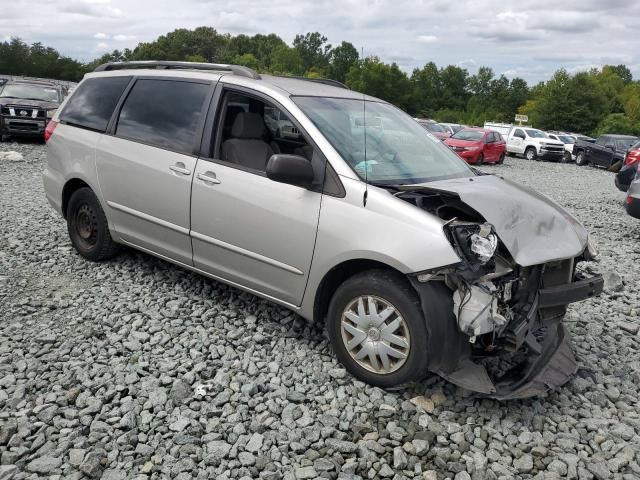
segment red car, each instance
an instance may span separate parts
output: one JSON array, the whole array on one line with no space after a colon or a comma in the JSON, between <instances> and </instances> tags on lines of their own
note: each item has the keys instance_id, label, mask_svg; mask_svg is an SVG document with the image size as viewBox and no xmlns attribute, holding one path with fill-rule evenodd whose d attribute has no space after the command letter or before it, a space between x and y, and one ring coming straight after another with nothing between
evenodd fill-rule
<instances>
[{"instance_id":1,"label":"red car","mask_svg":"<svg viewBox=\"0 0 640 480\"><path fill-rule=\"evenodd\" d=\"M459 131L449 138L443 141L447 145L469 164L481 165L484 163L501 164L504 160L506 152L506 144L500 133L489 130L477 128L466 128Z\"/></svg>"}]
</instances>

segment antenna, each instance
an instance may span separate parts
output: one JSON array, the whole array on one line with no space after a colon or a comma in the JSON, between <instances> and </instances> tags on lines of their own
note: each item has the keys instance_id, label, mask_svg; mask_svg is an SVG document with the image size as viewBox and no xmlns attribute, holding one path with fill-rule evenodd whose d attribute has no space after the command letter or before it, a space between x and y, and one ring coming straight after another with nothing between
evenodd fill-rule
<instances>
[{"instance_id":1,"label":"antenna","mask_svg":"<svg viewBox=\"0 0 640 480\"><path fill-rule=\"evenodd\" d=\"M366 207L368 195L368 174L367 151L367 137L366 114L366 97L364 93L362 94L363 104L363 119L364 141L364 156L365 178L365 191L363 197L363 206ZM361 53L362 61L364 61L364 50L361 46Z\"/></svg>"},{"instance_id":2,"label":"antenna","mask_svg":"<svg viewBox=\"0 0 640 480\"><path fill-rule=\"evenodd\" d=\"M368 174L367 151L367 134L366 111L366 105L365 94L363 93L363 118L364 140L364 155L365 177L365 190L363 198L363 206L366 207L368 195Z\"/></svg>"}]
</instances>

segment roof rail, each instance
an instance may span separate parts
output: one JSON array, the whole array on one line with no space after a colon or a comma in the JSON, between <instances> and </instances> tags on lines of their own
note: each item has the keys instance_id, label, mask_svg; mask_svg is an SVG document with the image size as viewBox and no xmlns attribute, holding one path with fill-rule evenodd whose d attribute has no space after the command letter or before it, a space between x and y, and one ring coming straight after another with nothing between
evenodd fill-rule
<instances>
[{"instance_id":1,"label":"roof rail","mask_svg":"<svg viewBox=\"0 0 640 480\"><path fill-rule=\"evenodd\" d=\"M167 69L184 69L203 70L226 71L230 72L236 75L254 79L261 79L260 75L255 71L247 67L235 65L176 61L132 61L130 62L111 62L100 65L95 68L94 72L109 71L123 69L144 68Z\"/></svg>"},{"instance_id":2,"label":"roof rail","mask_svg":"<svg viewBox=\"0 0 640 480\"><path fill-rule=\"evenodd\" d=\"M350 89L345 84L336 80L324 78L312 78L300 76L287 76L283 78L290 78L308 81L324 84L336 87L346 89Z\"/></svg>"}]
</instances>

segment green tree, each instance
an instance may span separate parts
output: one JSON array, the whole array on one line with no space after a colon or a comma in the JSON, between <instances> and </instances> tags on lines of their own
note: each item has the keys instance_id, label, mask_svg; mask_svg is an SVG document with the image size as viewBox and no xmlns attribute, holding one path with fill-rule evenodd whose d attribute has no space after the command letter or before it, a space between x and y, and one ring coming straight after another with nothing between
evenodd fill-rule
<instances>
[{"instance_id":1,"label":"green tree","mask_svg":"<svg viewBox=\"0 0 640 480\"><path fill-rule=\"evenodd\" d=\"M410 78L411 94L411 112L423 116L433 117L435 111L442 107L441 103L440 74L439 70L434 62L429 62L421 69L414 69Z\"/></svg>"},{"instance_id":2,"label":"green tree","mask_svg":"<svg viewBox=\"0 0 640 480\"><path fill-rule=\"evenodd\" d=\"M327 43L327 38L318 32L311 32L304 35L297 34L293 42L293 46L298 52L305 71L313 67L324 69L328 66L330 53L331 49L331 45Z\"/></svg>"},{"instance_id":3,"label":"green tree","mask_svg":"<svg viewBox=\"0 0 640 480\"><path fill-rule=\"evenodd\" d=\"M359 57L357 49L349 42L343 41L340 45L332 49L330 53L330 62L329 73L331 78L343 82L346 80L346 76L351 67L358 61Z\"/></svg>"},{"instance_id":4,"label":"green tree","mask_svg":"<svg viewBox=\"0 0 640 480\"><path fill-rule=\"evenodd\" d=\"M410 96L410 82L405 73L400 70L397 64L393 63L391 65L383 63L376 57L369 57L359 61L352 66L347 75L346 80L347 85L353 89L385 100L397 106L406 110L409 106Z\"/></svg>"},{"instance_id":5,"label":"green tree","mask_svg":"<svg viewBox=\"0 0 640 480\"><path fill-rule=\"evenodd\" d=\"M303 75L304 71L304 67L297 49L283 45L276 48L273 53L271 61L271 72L278 74L285 74L297 76Z\"/></svg>"}]
</instances>

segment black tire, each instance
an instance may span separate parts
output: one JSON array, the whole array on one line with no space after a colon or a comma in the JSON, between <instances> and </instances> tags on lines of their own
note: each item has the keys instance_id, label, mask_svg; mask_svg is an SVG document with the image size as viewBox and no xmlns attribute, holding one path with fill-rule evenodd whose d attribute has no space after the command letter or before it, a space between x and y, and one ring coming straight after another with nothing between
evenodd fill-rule
<instances>
[{"instance_id":1,"label":"black tire","mask_svg":"<svg viewBox=\"0 0 640 480\"><path fill-rule=\"evenodd\" d=\"M570 163L572 158L570 152L566 151L563 156L561 162L562 163Z\"/></svg>"},{"instance_id":2,"label":"black tire","mask_svg":"<svg viewBox=\"0 0 640 480\"><path fill-rule=\"evenodd\" d=\"M90 188L85 187L77 190L73 193L69 201L66 214L68 231L71 242L78 253L87 260L98 262L112 258L120 251L120 246L113 241L109 231L107 218L96 196Z\"/></svg>"},{"instance_id":3,"label":"black tire","mask_svg":"<svg viewBox=\"0 0 640 480\"><path fill-rule=\"evenodd\" d=\"M484 157L482 153L477 157L476 164L476 165L480 166L484 164Z\"/></svg>"},{"instance_id":4,"label":"black tire","mask_svg":"<svg viewBox=\"0 0 640 480\"><path fill-rule=\"evenodd\" d=\"M576 165L581 166L587 165L587 162L584 156L584 152L582 151L581 151L576 154Z\"/></svg>"},{"instance_id":5,"label":"black tire","mask_svg":"<svg viewBox=\"0 0 640 480\"><path fill-rule=\"evenodd\" d=\"M610 172L616 173L619 172L622 167L623 163L623 161L621 160L616 160L615 162L611 164L609 168L607 170Z\"/></svg>"},{"instance_id":6,"label":"black tire","mask_svg":"<svg viewBox=\"0 0 640 480\"><path fill-rule=\"evenodd\" d=\"M501 154L497 162L498 165L502 165L504 162L505 158L505 154L503 154L505 153Z\"/></svg>"},{"instance_id":7,"label":"black tire","mask_svg":"<svg viewBox=\"0 0 640 480\"><path fill-rule=\"evenodd\" d=\"M525 159L530 160L536 160L538 159L536 151L534 147L529 147L525 150L524 155Z\"/></svg>"},{"instance_id":8,"label":"black tire","mask_svg":"<svg viewBox=\"0 0 640 480\"><path fill-rule=\"evenodd\" d=\"M370 270L356 275L348 279L338 287L331 300L327 320L327 331L334 351L338 359L350 373L360 380L372 385L385 388L396 387L424 378L427 371L427 354L428 336L426 324L417 293L403 275L394 272L382 270ZM359 297L371 295L383 300L394 307L404 320L408 331L409 346L404 363L395 370L388 373L377 373L362 366L350 354L343 338L342 325L343 312Z\"/></svg>"}]
</instances>

